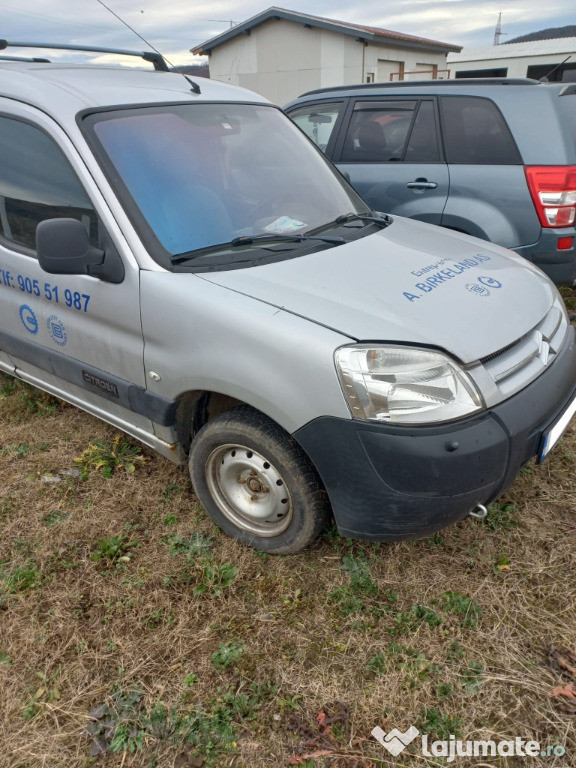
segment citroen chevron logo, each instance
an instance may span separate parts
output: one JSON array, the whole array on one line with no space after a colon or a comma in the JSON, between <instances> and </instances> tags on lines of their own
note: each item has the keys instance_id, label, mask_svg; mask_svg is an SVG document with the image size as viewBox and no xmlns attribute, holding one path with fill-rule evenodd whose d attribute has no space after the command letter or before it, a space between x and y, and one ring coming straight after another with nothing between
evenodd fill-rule
<instances>
[{"instance_id":1,"label":"citroen chevron logo","mask_svg":"<svg viewBox=\"0 0 576 768\"><path fill-rule=\"evenodd\" d=\"M388 733L386 733L378 726L371 731L371 735L385 748L395 757L401 753L420 733L418 729L412 726L403 733L395 728Z\"/></svg>"}]
</instances>

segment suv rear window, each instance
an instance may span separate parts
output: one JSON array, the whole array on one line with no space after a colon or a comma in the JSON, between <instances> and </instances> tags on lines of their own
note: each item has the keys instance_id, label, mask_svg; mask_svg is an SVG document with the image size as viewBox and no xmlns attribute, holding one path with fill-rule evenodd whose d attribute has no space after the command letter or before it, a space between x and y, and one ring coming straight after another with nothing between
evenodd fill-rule
<instances>
[{"instance_id":1,"label":"suv rear window","mask_svg":"<svg viewBox=\"0 0 576 768\"><path fill-rule=\"evenodd\" d=\"M344 142L341 160L345 162L380 162L397 161L425 163L440 162L440 156L433 102L429 100L420 102L404 100L400 101L356 102Z\"/></svg>"},{"instance_id":2,"label":"suv rear window","mask_svg":"<svg viewBox=\"0 0 576 768\"><path fill-rule=\"evenodd\" d=\"M451 96L440 98L446 157L449 164L468 164L515 165L523 162L504 118L494 103L487 98Z\"/></svg>"},{"instance_id":3,"label":"suv rear window","mask_svg":"<svg viewBox=\"0 0 576 768\"><path fill-rule=\"evenodd\" d=\"M576 93L570 93L560 97L559 101L563 113L566 118L564 122L573 141L574 147L576 150Z\"/></svg>"},{"instance_id":4,"label":"suv rear window","mask_svg":"<svg viewBox=\"0 0 576 768\"><path fill-rule=\"evenodd\" d=\"M417 101L398 101L396 102L356 102L344 142L341 160L345 162L380 162L400 159L403 155L407 137L416 112Z\"/></svg>"}]
</instances>

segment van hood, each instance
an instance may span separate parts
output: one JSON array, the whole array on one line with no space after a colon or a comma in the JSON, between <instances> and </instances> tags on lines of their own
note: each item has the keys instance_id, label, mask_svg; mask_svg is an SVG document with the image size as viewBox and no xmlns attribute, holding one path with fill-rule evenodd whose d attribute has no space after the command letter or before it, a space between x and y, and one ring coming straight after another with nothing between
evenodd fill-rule
<instances>
[{"instance_id":1,"label":"van hood","mask_svg":"<svg viewBox=\"0 0 576 768\"><path fill-rule=\"evenodd\" d=\"M475 362L513 343L537 325L551 308L557 291L548 278L534 266L512 252L481 240L396 216L393 223L384 230L346 244L276 263L197 276L320 324L358 341L405 343L441 348L465 363Z\"/></svg>"}]
</instances>

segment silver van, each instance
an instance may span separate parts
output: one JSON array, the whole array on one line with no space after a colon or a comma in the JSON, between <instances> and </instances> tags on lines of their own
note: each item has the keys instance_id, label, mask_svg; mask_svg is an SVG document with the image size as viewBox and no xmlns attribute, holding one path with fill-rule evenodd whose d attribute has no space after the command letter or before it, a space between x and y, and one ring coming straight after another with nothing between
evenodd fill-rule
<instances>
[{"instance_id":1,"label":"silver van","mask_svg":"<svg viewBox=\"0 0 576 768\"><path fill-rule=\"evenodd\" d=\"M533 458L544 460L576 411L576 352L574 332L555 286L539 269L500 246L398 216L393 218L372 210L282 111L254 93L209 81L196 83L153 60L157 71L17 61L0 61L0 369L92 413L178 463L188 462L195 492L212 519L229 535L258 549L276 553L296 552L312 543L333 517L341 535L359 539L391 540L427 536L485 506L511 484L521 467Z\"/></svg>"}]
</instances>

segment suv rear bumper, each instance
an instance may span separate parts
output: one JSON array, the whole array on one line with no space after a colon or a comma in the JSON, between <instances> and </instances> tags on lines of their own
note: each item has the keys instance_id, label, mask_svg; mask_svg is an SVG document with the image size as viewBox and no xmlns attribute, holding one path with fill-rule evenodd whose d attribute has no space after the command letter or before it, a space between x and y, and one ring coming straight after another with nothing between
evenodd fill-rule
<instances>
[{"instance_id":1,"label":"suv rear bumper","mask_svg":"<svg viewBox=\"0 0 576 768\"><path fill-rule=\"evenodd\" d=\"M442 425L398 428L386 424L326 417L316 419L297 431L294 436L316 466L329 495L337 527L342 535L355 539L394 540L425 537L465 517L478 504L488 504L500 495L514 480L521 467L539 453L544 434L563 412L576 393L576 349L574 329L570 328L568 342L550 368L534 382L510 399L476 417L461 422Z\"/></svg>"},{"instance_id":2,"label":"suv rear bumper","mask_svg":"<svg viewBox=\"0 0 576 768\"><path fill-rule=\"evenodd\" d=\"M516 253L532 262L541 269L557 284L563 284L572 285L576 278L576 247L564 250L558 250L558 239L573 237L576 244L576 227L558 229L542 229L540 237L535 244L519 247L513 249Z\"/></svg>"}]
</instances>

